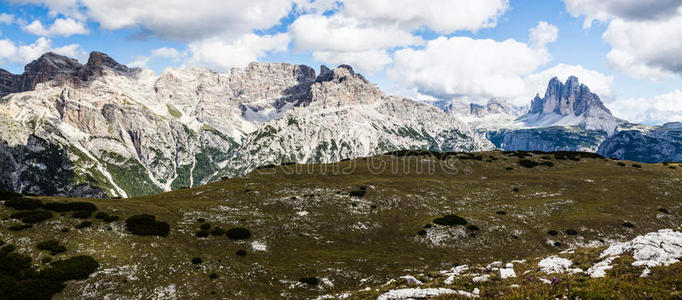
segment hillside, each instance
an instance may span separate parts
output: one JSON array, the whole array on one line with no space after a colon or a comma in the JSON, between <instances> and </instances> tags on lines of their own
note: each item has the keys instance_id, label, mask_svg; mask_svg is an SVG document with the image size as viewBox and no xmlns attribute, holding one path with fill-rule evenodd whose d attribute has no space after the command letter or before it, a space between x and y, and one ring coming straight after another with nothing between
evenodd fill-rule
<instances>
[{"instance_id":1,"label":"hillside","mask_svg":"<svg viewBox=\"0 0 682 300\"><path fill-rule=\"evenodd\" d=\"M351 297L369 298L406 284L402 281L384 284L405 275L419 276L427 286L468 290L479 287L483 296L493 297L498 289L510 296L509 286L497 280L479 284L458 279L446 284L440 279L421 276L463 264L474 265L525 259L527 263L517 263L517 273L533 267L537 260L573 248L592 246L599 252L610 244L666 228L678 228L682 222L682 164L643 164L605 159L590 153L495 152L409 155L399 153L319 165L288 165L260 168L243 177L222 180L199 187L128 199L75 199L27 196L0 207L0 241L17 246L15 252L32 258L36 269L50 268L45 256L54 261L81 255L91 256L100 266L85 280L69 281L55 299L148 298L153 299L262 298L311 298L348 292ZM169 224L167 236L139 236L126 231L126 219L137 214L150 214ZM32 199L41 200L28 215L37 216L50 212L51 218L19 231L16 205ZM53 239L65 247L64 252L51 253L35 249L38 243ZM509 283L523 285L524 291L540 290L546 285L525 283L520 276ZM83 201L96 205L97 212L83 213L90 206L48 203ZM654 269L651 277L661 286L671 282L659 278L666 275ZM654 298L671 296L669 287L656 288ZM164 235L163 223L148 222L154 230ZM224 231L235 227L248 229L250 236L239 230L231 231L229 239ZM592 257L578 266L585 269L596 263ZM637 279L641 286L649 284L648 279ZM371 292L357 292L369 287ZM5 193L5 199L16 197ZM669 267L679 269L679 263Z\"/></svg>"}]
</instances>

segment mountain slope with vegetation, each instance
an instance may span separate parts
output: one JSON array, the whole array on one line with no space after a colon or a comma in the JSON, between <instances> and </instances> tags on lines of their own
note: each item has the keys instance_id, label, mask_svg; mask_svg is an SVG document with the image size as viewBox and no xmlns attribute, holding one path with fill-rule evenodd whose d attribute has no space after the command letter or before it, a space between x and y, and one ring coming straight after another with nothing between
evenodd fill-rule
<instances>
[{"instance_id":1,"label":"mountain slope with vegetation","mask_svg":"<svg viewBox=\"0 0 682 300\"><path fill-rule=\"evenodd\" d=\"M17 252L33 259L36 270L49 269L51 261L86 255L93 258L100 266L86 279L66 282L66 287L55 298L183 299L192 298L313 298L324 295L376 296L405 282L383 285L399 276L427 274L465 264L473 266L498 261L526 260L528 264L516 270L532 269L537 260L566 250L591 246L601 250L611 244L665 228L678 228L682 222L682 166L678 164L644 164L606 159L592 153L493 152L473 153L400 152L331 164L287 165L260 168L243 177L223 180L195 188L126 199L77 199L25 196L0 205L0 240L15 247ZM497 288L487 283L444 283L435 280L433 286L471 291L477 286L483 296L497 295ZM57 241L45 244L60 251L37 249L39 242ZM97 208L82 204L68 205L61 202L88 202ZM365 294L354 293L367 287L374 292ZM520 277L509 284L524 284Z\"/></svg>"}]
</instances>

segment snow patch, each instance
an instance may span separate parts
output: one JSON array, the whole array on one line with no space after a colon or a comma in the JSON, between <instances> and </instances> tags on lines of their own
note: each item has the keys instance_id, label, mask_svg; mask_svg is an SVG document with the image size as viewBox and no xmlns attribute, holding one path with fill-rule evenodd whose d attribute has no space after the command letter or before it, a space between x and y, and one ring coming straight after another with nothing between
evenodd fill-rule
<instances>
[{"instance_id":1,"label":"snow patch","mask_svg":"<svg viewBox=\"0 0 682 300\"><path fill-rule=\"evenodd\" d=\"M392 290L379 296L376 300L391 300L414 299L423 299L437 297L443 295L455 294L466 297L472 298L477 297L473 294L465 291L448 289L446 288L428 288L424 289L418 288L410 288L404 289Z\"/></svg>"}]
</instances>

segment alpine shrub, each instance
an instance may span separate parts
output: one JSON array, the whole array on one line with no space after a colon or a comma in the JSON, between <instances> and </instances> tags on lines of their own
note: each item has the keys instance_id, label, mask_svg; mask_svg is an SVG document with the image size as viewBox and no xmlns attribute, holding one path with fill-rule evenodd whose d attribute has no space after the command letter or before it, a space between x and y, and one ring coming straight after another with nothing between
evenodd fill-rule
<instances>
[{"instance_id":1,"label":"alpine shrub","mask_svg":"<svg viewBox=\"0 0 682 300\"><path fill-rule=\"evenodd\" d=\"M576 235L579 233L575 230L573 229L569 229L565 231L566 234L571 235Z\"/></svg>"},{"instance_id":2,"label":"alpine shrub","mask_svg":"<svg viewBox=\"0 0 682 300\"><path fill-rule=\"evenodd\" d=\"M19 193L13 192L12 191L0 190L0 200L4 200L17 199L22 197L23 196Z\"/></svg>"},{"instance_id":3,"label":"alpine shrub","mask_svg":"<svg viewBox=\"0 0 682 300\"><path fill-rule=\"evenodd\" d=\"M156 221L155 216L147 214L139 214L141 215L130 216L126 221L126 229L135 235L144 236L156 236L167 237L169 233L170 229L170 225L166 222Z\"/></svg>"},{"instance_id":4,"label":"alpine shrub","mask_svg":"<svg viewBox=\"0 0 682 300\"><path fill-rule=\"evenodd\" d=\"M81 211L86 211L93 212L97 210L96 206L94 204L87 202L49 202L51 203L46 203L44 209L53 211L58 212Z\"/></svg>"},{"instance_id":5,"label":"alpine shrub","mask_svg":"<svg viewBox=\"0 0 682 300\"><path fill-rule=\"evenodd\" d=\"M247 239L251 237L251 234L249 230L245 228L237 227L236 228L232 228L227 231L226 234L228 238L234 240L238 240Z\"/></svg>"},{"instance_id":6,"label":"alpine shrub","mask_svg":"<svg viewBox=\"0 0 682 300\"><path fill-rule=\"evenodd\" d=\"M209 277L210 279L214 279L218 278L218 275L216 273L211 273L210 275L209 273Z\"/></svg>"},{"instance_id":7,"label":"alpine shrub","mask_svg":"<svg viewBox=\"0 0 682 300\"><path fill-rule=\"evenodd\" d=\"M203 230L209 230L211 228L211 224L209 223L203 223L202 225L201 223L200 229Z\"/></svg>"},{"instance_id":8,"label":"alpine shrub","mask_svg":"<svg viewBox=\"0 0 682 300\"><path fill-rule=\"evenodd\" d=\"M632 164L632 167L637 168L642 168L642 166L638 164Z\"/></svg>"},{"instance_id":9,"label":"alpine shrub","mask_svg":"<svg viewBox=\"0 0 682 300\"><path fill-rule=\"evenodd\" d=\"M417 233L418 235L423 236L427 235L427 231L423 229L421 231L420 229Z\"/></svg>"},{"instance_id":10,"label":"alpine shrub","mask_svg":"<svg viewBox=\"0 0 682 300\"><path fill-rule=\"evenodd\" d=\"M496 214L499 215L505 215L508 214L504 211L497 211Z\"/></svg>"},{"instance_id":11,"label":"alpine shrub","mask_svg":"<svg viewBox=\"0 0 682 300\"><path fill-rule=\"evenodd\" d=\"M665 214L669 214L669 211L665 208L659 208L658 211Z\"/></svg>"},{"instance_id":12,"label":"alpine shrub","mask_svg":"<svg viewBox=\"0 0 682 300\"><path fill-rule=\"evenodd\" d=\"M635 225L629 222L624 222L623 225L624 227L629 228L633 228L634 226Z\"/></svg>"},{"instance_id":13,"label":"alpine shrub","mask_svg":"<svg viewBox=\"0 0 682 300\"><path fill-rule=\"evenodd\" d=\"M211 235L213 235L217 236L225 234L225 230L220 227L215 227L210 231Z\"/></svg>"},{"instance_id":14,"label":"alpine shrub","mask_svg":"<svg viewBox=\"0 0 682 300\"><path fill-rule=\"evenodd\" d=\"M627 165L623 162L618 162L617 165L623 167L625 167Z\"/></svg>"},{"instance_id":15,"label":"alpine shrub","mask_svg":"<svg viewBox=\"0 0 682 300\"><path fill-rule=\"evenodd\" d=\"M196 236L202 238L208 237L209 235L209 231L207 230L200 230L196 232Z\"/></svg>"},{"instance_id":16,"label":"alpine shrub","mask_svg":"<svg viewBox=\"0 0 682 300\"><path fill-rule=\"evenodd\" d=\"M14 219L20 219L23 223L30 224L34 224L39 223L52 218L53 214L49 211L35 210L30 211L25 211L14 213L10 217Z\"/></svg>"},{"instance_id":17,"label":"alpine shrub","mask_svg":"<svg viewBox=\"0 0 682 300\"><path fill-rule=\"evenodd\" d=\"M536 162L528 159L523 159L519 161L519 163L520 165L527 168L531 168L535 167L539 165L540 164Z\"/></svg>"},{"instance_id":18,"label":"alpine shrub","mask_svg":"<svg viewBox=\"0 0 682 300\"><path fill-rule=\"evenodd\" d=\"M358 190L354 190L349 193L349 196L353 197L357 197L359 198L365 196L365 194L368 192L365 190L360 189Z\"/></svg>"},{"instance_id":19,"label":"alpine shrub","mask_svg":"<svg viewBox=\"0 0 682 300\"><path fill-rule=\"evenodd\" d=\"M89 218L92 214L92 212L90 211L83 210L81 211L76 211L72 213L72 217L75 218L81 219L85 219Z\"/></svg>"},{"instance_id":20,"label":"alpine shrub","mask_svg":"<svg viewBox=\"0 0 682 300\"><path fill-rule=\"evenodd\" d=\"M319 284L319 279L315 277L304 277L299 279L299 282L306 284L315 286Z\"/></svg>"},{"instance_id":21,"label":"alpine shrub","mask_svg":"<svg viewBox=\"0 0 682 300\"><path fill-rule=\"evenodd\" d=\"M425 224L423 228L427 229L432 228L432 224L428 223L429 224Z\"/></svg>"},{"instance_id":22,"label":"alpine shrub","mask_svg":"<svg viewBox=\"0 0 682 300\"><path fill-rule=\"evenodd\" d=\"M15 225L8 227L8 230L13 231L20 231L34 227L31 225L33 224L23 224L21 225Z\"/></svg>"},{"instance_id":23,"label":"alpine shrub","mask_svg":"<svg viewBox=\"0 0 682 300\"><path fill-rule=\"evenodd\" d=\"M471 231L478 231L481 229L478 226L474 225L468 225L466 228Z\"/></svg>"},{"instance_id":24,"label":"alpine shrub","mask_svg":"<svg viewBox=\"0 0 682 300\"><path fill-rule=\"evenodd\" d=\"M203 259L199 257L195 257L191 259L191 263L196 265L197 264L201 264L203 263Z\"/></svg>"},{"instance_id":25,"label":"alpine shrub","mask_svg":"<svg viewBox=\"0 0 682 300\"><path fill-rule=\"evenodd\" d=\"M37 199L23 198L13 198L15 199L10 199L5 201L4 206L12 208L16 210L33 210L44 207L42 201Z\"/></svg>"},{"instance_id":26,"label":"alpine shrub","mask_svg":"<svg viewBox=\"0 0 682 300\"><path fill-rule=\"evenodd\" d=\"M60 244L58 241L54 240L47 240L49 241L44 241L37 244L36 248L40 250L50 251L52 256L53 255L54 255L65 252L67 250L65 246Z\"/></svg>"},{"instance_id":27,"label":"alpine shrub","mask_svg":"<svg viewBox=\"0 0 682 300\"><path fill-rule=\"evenodd\" d=\"M464 219L456 215L452 214L448 215L446 215L442 217L434 219L433 222L440 225L454 226L455 225L466 225L467 221Z\"/></svg>"},{"instance_id":28,"label":"alpine shrub","mask_svg":"<svg viewBox=\"0 0 682 300\"><path fill-rule=\"evenodd\" d=\"M236 250L236 255L239 256L245 256L247 255L247 251L242 249L241 249L237 251Z\"/></svg>"},{"instance_id":29,"label":"alpine shrub","mask_svg":"<svg viewBox=\"0 0 682 300\"><path fill-rule=\"evenodd\" d=\"M549 230L547 234L554 236L557 236L558 234L558 232L554 230Z\"/></svg>"},{"instance_id":30,"label":"alpine shrub","mask_svg":"<svg viewBox=\"0 0 682 300\"><path fill-rule=\"evenodd\" d=\"M87 221L85 221L75 226L76 229L82 229L86 228L91 227L92 223L93 222Z\"/></svg>"},{"instance_id":31,"label":"alpine shrub","mask_svg":"<svg viewBox=\"0 0 682 300\"><path fill-rule=\"evenodd\" d=\"M554 163L549 161L544 161L539 164L545 166L549 167L553 167L554 165Z\"/></svg>"}]
</instances>

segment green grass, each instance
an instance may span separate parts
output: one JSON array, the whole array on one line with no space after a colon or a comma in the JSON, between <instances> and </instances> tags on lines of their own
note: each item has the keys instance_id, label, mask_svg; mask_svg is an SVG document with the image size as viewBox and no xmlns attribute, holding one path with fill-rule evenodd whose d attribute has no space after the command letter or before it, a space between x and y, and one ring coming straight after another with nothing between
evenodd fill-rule
<instances>
[{"instance_id":1,"label":"green grass","mask_svg":"<svg viewBox=\"0 0 682 300\"><path fill-rule=\"evenodd\" d=\"M519 158L497 152L477 153L483 160L468 159L451 162L457 172L445 172L437 167L442 161L423 156L407 157L384 156L346 161L336 165L290 165L258 170L244 177L225 180L190 189L127 199L77 200L94 202L100 211L120 216L121 220L109 223L93 218L91 228L73 229L81 220L58 216L16 233L6 228L20 223L16 220L1 220L15 211L0 206L0 239L13 243L37 261L46 255L33 248L35 243L50 239L60 240L67 248L65 257L84 254L93 256L104 269L115 269L81 281L70 282L57 299L79 298L85 290L100 298L106 296L148 298L174 283L178 298L270 298L303 298L379 286L408 272L413 275L447 269L454 264L483 264L496 260L529 259L545 256L598 239L626 239L663 228L677 228L682 220L682 186L679 182L682 170L644 163L642 169L617 167L616 161L593 158L576 161L552 159L553 167L540 166L530 169L518 166ZM123 220L137 214L150 214L171 225L168 238L135 236L127 232ZM251 237L245 240L229 240L225 235L196 238L200 217L213 225L227 229L238 227L249 229ZM480 229L474 232L462 226L423 225L449 214L456 214ZM300 278L319 277L320 283L315 286L299 283ZM367 188L362 198L348 196L361 185ZM382 164L390 167L381 173L369 172ZM40 197L44 202L70 200L53 197ZM191 265L192 257L202 257L202 265ZM539 161L542 154L528 154L527 158ZM670 213L658 218L659 208L664 208ZM549 244L548 239L563 243L559 248ZM580 233L574 236L563 233L573 228ZM634 228L622 227L625 221L637 224ZM234 255L239 250L247 250L247 256ZM557 230L558 236L547 235L548 230ZM266 251L257 250L259 244L266 245ZM425 236L416 235L421 229L427 231ZM71 228L70 232L60 232L65 227Z\"/></svg>"}]
</instances>

